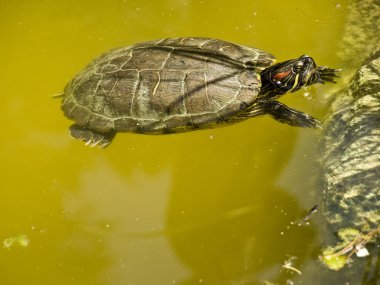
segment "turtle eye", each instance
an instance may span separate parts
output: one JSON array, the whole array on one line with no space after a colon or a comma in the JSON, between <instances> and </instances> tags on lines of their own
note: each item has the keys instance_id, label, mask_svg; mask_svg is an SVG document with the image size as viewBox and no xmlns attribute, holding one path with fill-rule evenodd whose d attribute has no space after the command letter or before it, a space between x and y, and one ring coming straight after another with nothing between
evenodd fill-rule
<instances>
[{"instance_id":1,"label":"turtle eye","mask_svg":"<svg viewBox=\"0 0 380 285\"><path fill-rule=\"evenodd\" d=\"M295 63L294 68L296 70L300 70L304 65L305 64L301 61L297 61L299 62Z\"/></svg>"}]
</instances>

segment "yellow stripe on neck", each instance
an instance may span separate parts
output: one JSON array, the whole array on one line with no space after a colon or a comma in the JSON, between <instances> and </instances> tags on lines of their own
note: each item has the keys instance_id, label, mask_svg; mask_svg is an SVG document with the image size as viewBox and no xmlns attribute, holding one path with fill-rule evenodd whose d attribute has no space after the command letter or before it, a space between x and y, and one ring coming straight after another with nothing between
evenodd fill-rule
<instances>
[{"instance_id":1,"label":"yellow stripe on neck","mask_svg":"<svg viewBox=\"0 0 380 285\"><path fill-rule=\"evenodd\" d=\"M297 87L299 79L299 74L297 74L293 85L291 89L289 91L291 92Z\"/></svg>"}]
</instances>

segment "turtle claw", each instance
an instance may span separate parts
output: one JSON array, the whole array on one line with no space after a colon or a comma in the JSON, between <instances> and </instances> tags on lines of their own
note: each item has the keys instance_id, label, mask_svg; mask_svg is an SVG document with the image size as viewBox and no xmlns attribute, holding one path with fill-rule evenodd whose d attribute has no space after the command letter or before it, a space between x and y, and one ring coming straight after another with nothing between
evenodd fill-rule
<instances>
[{"instance_id":1,"label":"turtle claw","mask_svg":"<svg viewBox=\"0 0 380 285\"><path fill-rule=\"evenodd\" d=\"M318 71L320 78L319 76L318 83L326 84L325 83L325 82L329 82L336 83L335 79L338 78L339 78L339 72L343 71L341 70L343 69L336 69L330 68L326 66L321 66L317 67L317 73Z\"/></svg>"},{"instance_id":2,"label":"turtle claw","mask_svg":"<svg viewBox=\"0 0 380 285\"><path fill-rule=\"evenodd\" d=\"M99 148L103 148L102 149L107 147L111 142L109 141L105 142L103 142L103 143L98 145Z\"/></svg>"},{"instance_id":3,"label":"turtle claw","mask_svg":"<svg viewBox=\"0 0 380 285\"><path fill-rule=\"evenodd\" d=\"M322 130L321 122L318 120L317 119L318 122L315 126L314 128L321 130Z\"/></svg>"},{"instance_id":4,"label":"turtle claw","mask_svg":"<svg viewBox=\"0 0 380 285\"><path fill-rule=\"evenodd\" d=\"M322 129L321 123L322 125L321 121L310 116L309 115L306 119L308 120L308 125L306 125L306 127L310 127L316 129Z\"/></svg>"},{"instance_id":5,"label":"turtle claw","mask_svg":"<svg viewBox=\"0 0 380 285\"><path fill-rule=\"evenodd\" d=\"M74 124L75 125L70 126L69 130L72 137L82 141L84 141L86 146L93 147L97 146L100 148L104 148L108 146L112 141L113 137L115 136L115 132L109 133L102 133L94 131L78 125Z\"/></svg>"},{"instance_id":6,"label":"turtle claw","mask_svg":"<svg viewBox=\"0 0 380 285\"><path fill-rule=\"evenodd\" d=\"M91 148L96 147L96 146L100 148L104 148L108 146L111 142L103 138L104 139L96 140L89 140L85 142L85 145L91 147Z\"/></svg>"},{"instance_id":7,"label":"turtle claw","mask_svg":"<svg viewBox=\"0 0 380 285\"><path fill-rule=\"evenodd\" d=\"M92 143L92 140L91 139L86 141L84 140L82 141L85 141L85 145L88 146Z\"/></svg>"},{"instance_id":8,"label":"turtle claw","mask_svg":"<svg viewBox=\"0 0 380 285\"><path fill-rule=\"evenodd\" d=\"M90 144L88 145L92 148L98 145L101 141L95 141Z\"/></svg>"}]
</instances>

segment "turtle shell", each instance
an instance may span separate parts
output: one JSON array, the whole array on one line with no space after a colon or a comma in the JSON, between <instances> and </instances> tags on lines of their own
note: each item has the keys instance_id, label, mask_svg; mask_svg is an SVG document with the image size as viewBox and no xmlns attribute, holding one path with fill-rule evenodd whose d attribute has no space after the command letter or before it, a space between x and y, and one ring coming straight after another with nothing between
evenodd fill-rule
<instances>
[{"instance_id":1,"label":"turtle shell","mask_svg":"<svg viewBox=\"0 0 380 285\"><path fill-rule=\"evenodd\" d=\"M111 131L122 132L150 133L181 132L200 127L210 127L220 122L227 122L238 113L254 103L261 88L260 72L275 62L274 56L260 50L215 39L203 38L175 38L152 41L112 50L96 59L74 78L65 88L62 106L65 115L79 125L95 131L107 133Z\"/></svg>"}]
</instances>

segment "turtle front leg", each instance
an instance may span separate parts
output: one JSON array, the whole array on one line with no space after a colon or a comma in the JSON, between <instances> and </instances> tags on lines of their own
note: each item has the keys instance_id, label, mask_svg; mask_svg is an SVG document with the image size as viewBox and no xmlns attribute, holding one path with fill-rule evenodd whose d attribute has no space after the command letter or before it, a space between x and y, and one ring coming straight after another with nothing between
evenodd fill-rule
<instances>
[{"instance_id":1,"label":"turtle front leg","mask_svg":"<svg viewBox=\"0 0 380 285\"><path fill-rule=\"evenodd\" d=\"M321 128L320 121L305 113L298 111L287 106L275 100L270 100L272 101L264 102L262 107L265 113L270 115L276 120L282 123L285 123L292 126L304 127L317 128Z\"/></svg>"},{"instance_id":2,"label":"turtle front leg","mask_svg":"<svg viewBox=\"0 0 380 285\"><path fill-rule=\"evenodd\" d=\"M86 145L93 147L98 145L99 147L104 148L108 146L112 141L115 136L115 132L105 133L103 133L91 130L85 127L80 126L76 124L73 125L69 127L70 134L73 138L86 142Z\"/></svg>"}]
</instances>

